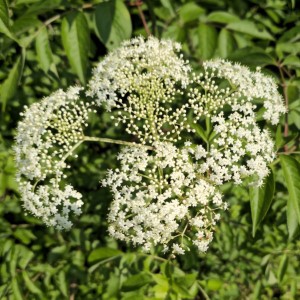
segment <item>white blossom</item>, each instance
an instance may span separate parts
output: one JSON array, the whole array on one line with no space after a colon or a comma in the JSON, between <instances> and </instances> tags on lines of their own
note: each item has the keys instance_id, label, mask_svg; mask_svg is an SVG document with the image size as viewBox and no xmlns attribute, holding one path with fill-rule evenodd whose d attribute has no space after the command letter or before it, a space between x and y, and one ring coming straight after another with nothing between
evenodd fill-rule
<instances>
[{"instance_id":1,"label":"white blossom","mask_svg":"<svg viewBox=\"0 0 300 300\"><path fill-rule=\"evenodd\" d=\"M102 60L94 70L94 74L89 83L88 95L96 98L98 105L104 104L108 110L114 109L118 109L118 116L115 120L116 124L123 124L127 132L136 136L140 139L142 143L151 143L160 139L171 141L176 141L182 130L187 127L185 111L186 105L179 100L183 95L188 84L191 70L187 60L186 62L182 56L177 54L181 47L179 43L174 43L168 40L159 40L151 36L146 40L140 37L123 43L121 47L112 52Z\"/></svg>"},{"instance_id":2,"label":"white blossom","mask_svg":"<svg viewBox=\"0 0 300 300\"><path fill-rule=\"evenodd\" d=\"M25 111L21 115L23 116L23 120L19 122L17 130L15 150L16 165L18 170L17 178L24 208L29 212L43 220L43 222L49 226L54 226L58 229L69 229L72 224L69 220L69 215L72 213L79 215L83 204L82 195L78 192L70 185L66 185L63 181L65 169L69 167L66 162L67 157L71 155L75 146L79 144L83 141L83 129L87 124L88 115L91 103L85 103L80 100L79 94L82 88L78 87L70 87L67 92L59 90L41 101L33 104L29 107L25 107Z\"/></svg>"},{"instance_id":3,"label":"white blossom","mask_svg":"<svg viewBox=\"0 0 300 300\"><path fill-rule=\"evenodd\" d=\"M268 174L268 166L276 156L274 144L267 130L259 127L256 120L257 110L257 102L261 103L264 109L263 117L273 124L278 124L280 115L286 112L283 102L282 96L278 93L276 84L272 78L264 75L258 69L255 73L243 66L219 59L203 63L204 72L194 75L188 95L188 100L194 113L194 123L207 118L211 121L214 137L210 139L209 152L200 145L196 148L195 158L202 161L201 169L204 175L205 171L216 185L220 185L228 181L232 181L237 184L241 184L245 178L250 178L252 183L259 186L263 184L263 180Z\"/></svg>"},{"instance_id":4,"label":"white blossom","mask_svg":"<svg viewBox=\"0 0 300 300\"><path fill-rule=\"evenodd\" d=\"M145 251L150 251L150 245L163 245L165 250L170 249L173 254L182 254L189 248L181 241L184 237L201 240L208 244L212 239L212 233L220 215L216 212L227 208L217 188L204 178L198 170L198 165L192 162L193 158L189 153L188 148L184 147L180 150L170 143L165 143L156 142L153 152L144 148L127 147L123 149L118 156L120 163L120 168L108 171L107 178L102 181L103 185L109 187L113 194L113 200L108 218L109 224L109 232L113 237L127 242L131 242L135 245L141 245ZM206 251L201 243L200 251Z\"/></svg>"},{"instance_id":5,"label":"white blossom","mask_svg":"<svg viewBox=\"0 0 300 300\"><path fill-rule=\"evenodd\" d=\"M83 203L81 194L64 181L67 159L84 139L83 129L87 125L88 115L93 104L104 105L108 111L115 110L111 117L116 125L121 124L127 132L136 138L140 143L122 149L118 156L119 168L108 170L106 178L102 182L103 186L110 187L113 197L108 218L110 235L117 239L139 245L147 252L152 246L161 245L163 252L170 252L174 255L183 254L193 245L201 252L207 251L217 223L221 217L220 211L228 209L228 203L223 200L218 187L228 181L239 185L246 181L260 187L269 171L268 166L276 156L274 144L268 131L257 124L257 114L259 110L264 120L274 125L278 123L280 117L286 110L274 80L259 70L251 71L246 67L220 59L203 62L202 72L192 71L188 61L180 53L180 44L151 37L146 40L140 37L123 43L121 47L108 54L94 70L86 94L96 101L82 102L79 96L81 88L72 87L66 93L60 90L45 99L26 108L17 131L15 151L18 171L17 175L24 208L50 226L60 229L69 229L72 225L69 214L80 215ZM191 122L199 130L198 144L191 134L197 131L190 126Z\"/></svg>"}]
</instances>

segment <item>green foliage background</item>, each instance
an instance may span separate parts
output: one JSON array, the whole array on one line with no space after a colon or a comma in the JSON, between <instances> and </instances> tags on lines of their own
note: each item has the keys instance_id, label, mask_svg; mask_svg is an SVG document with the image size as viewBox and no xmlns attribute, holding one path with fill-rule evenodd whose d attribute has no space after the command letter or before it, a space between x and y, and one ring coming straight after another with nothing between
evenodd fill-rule
<instances>
[{"instance_id":1,"label":"green foliage background","mask_svg":"<svg viewBox=\"0 0 300 300\"><path fill-rule=\"evenodd\" d=\"M300 12L295 0L202 0L197 1L179 0L128 1L116 0L103 1L31 0L0 0L0 101L1 105L0 128L0 299L210 299L300 299L299 231L300 209L299 139L300 117ZM230 210L223 215L212 244L206 254L191 253L173 260L157 257L155 251L146 256L137 249L115 241L107 235L106 216L111 199L108 190L101 188L99 182L105 175L106 169L115 165L115 158L119 148L115 146L92 144L83 145L70 174L74 183L85 199L84 212L69 232L58 232L48 228L22 210L14 177L15 171L12 148L15 129L23 106L35 102L59 88L65 88L76 83L84 85L91 76L91 69L106 53L119 45L121 41L137 35L147 35L148 30L157 37L168 38L182 43L184 54L197 69L202 60L218 57L240 62L254 68L258 66L276 78L289 109L288 115L277 128L269 127L275 139L278 153L285 153L272 166L275 181L269 178L264 190L249 192L247 186L223 186L224 196L230 204ZM92 118L88 135L120 138L121 130L112 126L107 112ZM275 183L275 193L272 201L272 187ZM146 19L147 26L143 25L142 16Z\"/></svg>"}]
</instances>

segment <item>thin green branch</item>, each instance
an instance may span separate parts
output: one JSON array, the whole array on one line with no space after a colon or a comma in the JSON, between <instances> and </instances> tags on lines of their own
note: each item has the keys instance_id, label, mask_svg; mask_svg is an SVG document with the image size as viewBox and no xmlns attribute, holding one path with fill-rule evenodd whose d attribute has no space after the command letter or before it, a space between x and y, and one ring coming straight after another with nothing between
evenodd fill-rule
<instances>
[{"instance_id":1,"label":"thin green branch","mask_svg":"<svg viewBox=\"0 0 300 300\"><path fill-rule=\"evenodd\" d=\"M104 138L94 137L85 136L83 140L84 141L100 142L107 143L123 145L134 147L136 147L145 148L149 150L153 150L153 147L148 146L131 142L121 140L117 140L108 138Z\"/></svg>"}]
</instances>

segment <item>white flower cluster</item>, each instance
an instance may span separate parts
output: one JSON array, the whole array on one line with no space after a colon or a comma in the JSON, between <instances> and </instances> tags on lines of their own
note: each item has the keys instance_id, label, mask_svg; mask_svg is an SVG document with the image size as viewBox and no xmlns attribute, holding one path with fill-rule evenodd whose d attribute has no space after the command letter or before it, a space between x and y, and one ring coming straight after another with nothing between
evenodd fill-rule
<instances>
[{"instance_id":1,"label":"white flower cluster","mask_svg":"<svg viewBox=\"0 0 300 300\"><path fill-rule=\"evenodd\" d=\"M207 76L211 78L215 77L227 79L232 86L231 93L238 91L238 97L244 100L244 102L253 102L260 99L265 109L263 116L264 119L270 121L273 125L278 124L280 116L286 112L282 97L278 92L276 82L272 78L261 73L260 68L257 68L256 72L250 71L246 66L242 66L237 63L233 63L220 59L209 61L203 63L205 74L212 74Z\"/></svg>"},{"instance_id":2,"label":"white flower cluster","mask_svg":"<svg viewBox=\"0 0 300 300\"><path fill-rule=\"evenodd\" d=\"M46 223L60 229L72 227L68 217L71 212L79 215L82 206L81 195L70 186L63 183L64 169L68 167L65 160L84 139L83 129L86 124L91 104L104 105L108 111L116 110L115 124L124 124L125 130L139 139L140 144L133 143L121 151L118 157L121 168L109 171L107 177L102 183L111 189L113 198L108 218L110 234L115 238L141 246L148 252L152 245L162 245L164 251L182 255L193 244L201 251L206 251L213 237L214 228L220 217L220 211L226 209L228 204L222 200L218 187L226 182L242 183L246 178L259 187L268 173L268 164L274 160L275 154L273 142L267 130L260 127L257 122L257 109L263 110L263 118L275 125L286 109L273 79L258 71L252 72L248 68L223 60L204 61L202 73L193 72L187 61L179 54L180 44L151 37L147 40L136 38L124 43L120 48L110 53L95 69L86 94L96 100L87 104L79 100L79 88L71 88L66 93L59 91L39 103L34 104L24 112L24 119L19 125L15 148L20 186L24 207ZM187 141L194 138L188 133L196 131L190 127L190 116L196 126L206 126L206 133L198 145ZM105 137L92 140L112 141ZM120 144L131 144L127 142L115 141Z\"/></svg>"},{"instance_id":3,"label":"white flower cluster","mask_svg":"<svg viewBox=\"0 0 300 300\"><path fill-rule=\"evenodd\" d=\"M127 132L138 137L142 143L151 143L160 139L167 141L176 141L179 136L182 129L187 127L186 122L185 108L187 104L182 104L181 99L186 88L189 82L190 72L191 69L186 60L176 54L181 48L180 44L165 40L160 41L154 37L150 37L147 41L140 37L123 43L121 47L111 53L95 68L93 77L89 83L89 88L87 94L96 98L99 105L103 103L109 111L113 108L119 109L116 124L123 123Z\"/></svg>"},{"instance_id":4,"label":"white flower cluster","mask_svg":"<svg viewBox=\"0 0 300 300\"><path fill-rule=\"evenodd\" d=\"M192 162L191 152L193 152L188 142L185 147L179 149L170 143L162 142L155 142L153 152L145 148L127 147L118 156L121 165L119 169L109 171L106 179L102 182L104 186L109 186L113 194L113 200L108 218L110 223L109 232L115 238L138 245L142 245L144 251L149 251L152 245L164 245L164 251L170 251L174 254L183 254L187 247L183 240L191 240L190 244L196 245L200 251L206 251L213 236L213 232L216 222L220 217L218 211L227 208L227 204L223 203L221 195L214 186L205 179L199 171L199 165Z\"/></svg>"},{"instance_id":5,"label":"white flower cluster","mask_svg":"<svg viewBox=\"0 0 300 300\"><path fill-rule=\"evenodd\" d=\"M69 229L72 224L69 220L69 216L71 212L77 215L81 213L82 199L82 195L76 191L71 185L64 185L62 180L65 176L64 169L69 167L65 162L69 155L71 155L76 145L82 142L83 138L83 129L87 124L88 114L90 110L91 103L84 103L79 100L79 93L82 88L76 87L72 87L66 92L59 90L41 101L25 108L25 112L21 114L24 118L19 124L17 130L15 150L16 164L18 170L17 179L19 183L19 189L22 196L23 205L25 209L41 219L49 226L54 226L59 229Z\"/></svg>"},{"instance_id":6,"label":"white flower cluster","mask_svg":"<svg viewBox=\"0 0 300 300\"><path fill-rule=\"evenodd\" d=\"M211 142L210 149L205 154L202 167L203 172L208 172L212 181L219 185L227 181L233 181L237 184L242 183L242 179L250 177L253 183L260 186L268 173L268 164L272 162L275 157L274 144L267 130L261 130L256 122L256 106L254 102L261 99L265 110L263 117L276 125L279 121L279 116L285 112L282 98L278 92L274 80L262 74L259 70L252 72L246 67L223 60L203 62L204 71L199 75L194 75L193 84L189 93L189 102L194 112L195 118L195 123L203 117L210 118L215 136Z\"/></svg>"}]
</instances>

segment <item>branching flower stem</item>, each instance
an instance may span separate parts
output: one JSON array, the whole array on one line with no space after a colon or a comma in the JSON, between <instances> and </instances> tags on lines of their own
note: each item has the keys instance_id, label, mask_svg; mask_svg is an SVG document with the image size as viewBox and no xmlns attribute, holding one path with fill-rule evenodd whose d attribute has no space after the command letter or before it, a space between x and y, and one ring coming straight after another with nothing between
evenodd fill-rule
<instances>
[{"instance_id":1,"label":"branching flower stem","mask_svg":"<svg viewBox=\"0 0 300 300\"><path fill-rule=\"evenodd\" d=\"M82 142L87 141L95 142L99 142L115 144L124 145L134 147L140 147L145 148L149 150L153 150L153 147L135 143L134 142L130 142L121 140L117 140L108 138L104 138L94 137L85 136Z\"/></svg>"}]
</instances>

